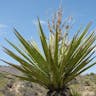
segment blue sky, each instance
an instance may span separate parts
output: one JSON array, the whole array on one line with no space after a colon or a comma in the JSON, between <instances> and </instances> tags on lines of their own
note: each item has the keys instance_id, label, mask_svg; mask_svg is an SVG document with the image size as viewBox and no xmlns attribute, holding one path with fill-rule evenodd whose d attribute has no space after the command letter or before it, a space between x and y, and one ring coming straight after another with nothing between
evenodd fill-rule
<instances>
[{"instance_id":1,"label":"blue sky","mask_svg":"<svg viewBox=\"0 0 96 96\"><path fill-rule=\"evenodd\" d=\"M50 19L54 12L58 9L60 2L60 0L0 0L0 45L3 45L9 48L11 47L5 42L4 38L6 38L13 42L17 44L18 42L14 35L12 31L14 26L26 39L28 39L32 38L36 40L39 45L40 43L38 37L38 33L36 28L36 24L33 22L36 22L37 18L38 15L42 23L44 30L46 34L47 35L48 35L47 26L47 20ZM91 28L95 28L96 24L96 11L95 13L96 5L96 0L62 0L62 4L64 13L63 15L66 17L67 16L71 16L73 17L75 22L74 23L72 31L73 32L75 32L76 28L77 30L81 24L85 26L89 21L93 21L93 24ZM7 56L2 50L2 47L0 47L0 58L6 59L7 60L12 61L12 59ZM96 72L96 67L94 67L87 71L88 72ZM5 64L0 61L0 65L4 65ZM72 34L74 33L70 33Z\"/></svg>"}]
</instances>

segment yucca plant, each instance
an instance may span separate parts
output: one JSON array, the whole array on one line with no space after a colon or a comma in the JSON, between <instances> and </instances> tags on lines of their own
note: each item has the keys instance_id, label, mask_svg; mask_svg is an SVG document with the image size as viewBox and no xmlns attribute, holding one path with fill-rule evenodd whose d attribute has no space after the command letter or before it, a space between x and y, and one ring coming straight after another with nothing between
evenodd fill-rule
<instances>
[{"instance_id":1,"label":"yucca plant","mask_svg":"<svg viewBox=\"0 0 96 96\"><path fill-rule=\"evenodd\" d=\"M68 35L61 35L61 33L60 26L59 28L61 18L58 18L55 28L53 25L54 29L54 32L52 31L50 25L49 27L50 31L50 35L48 39L47 40L44 33L40 22L38 18L38 22L40 37L41 43L43 51L44 52L40 51L40 49L35 42L25 40L23 36L15 29L13 30L16 32L14 32L16 36L20 42L22 46L22 48L19 46L17 46L8 40L6 40L18 53L18 54L5 47L3 47L5 52L6 53L19 63L20 64L15 64L11 62L7 62L6 60L1 60L4 62L15 68L23 73L22 75L18 75L12 74L15 76L23 80L29 81L32 82L37 83L46 88L49 90L47 94L47 96L72 96L71 92L67 84L77 76L94 65L96 64L96 62L91 61L95 58L93 57L95 50L95 45L94 43L96 39L96 34L95 36L94 31L90 33L88 33L88 31L91 25L91 23L89 23L81 33L78 32L82 30L80 30L74 34L73 38L71 39L67 42L66 40ZM66 28L68 29L68 25Z\"/></svg>"}]
</instances>

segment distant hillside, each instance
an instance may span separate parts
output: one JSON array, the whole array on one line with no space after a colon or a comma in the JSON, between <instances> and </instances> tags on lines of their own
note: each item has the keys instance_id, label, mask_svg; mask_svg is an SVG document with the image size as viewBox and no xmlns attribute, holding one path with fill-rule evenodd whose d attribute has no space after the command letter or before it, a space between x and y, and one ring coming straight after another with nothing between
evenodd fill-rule
<instances>
[{"instance_id":1,"label":"distant hillside","mask_svg":"<svg viewBox=\"0 0 96 96\"><path fill-rule=\"evenodd\" d=\"M5 78L1 76L0 79L0 87L1 93L0 91L0 96L45 96L45 94L47 90L43 88L37 84L32 83L24 81L20 81L19 79L14 77L11 80L9 75L9 78ZM77 92L81 94L81 96L96 96L96 74L92 73L84 75L81 75L76 78L71 82L69 84L71 89L73 89ZM0 72L5 71L7 72L16 74L20 74L21 73L12 67L6 66L0 66ZM4 95L1 95L2 94ZM17 95L14 95L15 94Z\"/></svg>"},{"instance_id":2,"label":"distant hillside","mask_svg":"<svg viewBox=\"0 0 96 96\"><path fill-rule=\"evenodd\" d=\"M0 66L0 72L5 72L3 71L10 73L19 74L20 72L14 68L9 66Z\"/></svg>"}]
</instances>

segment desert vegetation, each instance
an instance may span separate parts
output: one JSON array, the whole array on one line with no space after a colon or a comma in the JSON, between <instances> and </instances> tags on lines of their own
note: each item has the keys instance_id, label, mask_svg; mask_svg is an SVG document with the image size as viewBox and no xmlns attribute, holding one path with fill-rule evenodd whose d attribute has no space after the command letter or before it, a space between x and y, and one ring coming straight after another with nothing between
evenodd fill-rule
<instances>
[{"instance_id":1,"label":"desert vegetation","mask_svg":"<svg viewBox=\"0 0 96 96\"><path fill-rule=\"evenodd\" d=\"M71 26L68 20L72 18L71 17L66 21L62 22L62 9L60 8L53 18L51 24L49 21L48 23L49 33L49 37L46 37L39 19L38 17L38 23L40 38L41 43L43 51L43 53L38 46L35 42L36 41L29 41L24 38L16 29L14 29L14 33L17 38L21 44L21 48L17 46L8 40L6 38L6 40L18 53L18 54L5 47L3 47L5 53L9 55L11 57L19 63L17 64L12 63L14 62L9 62L5 60L1 60L4 62L20 71L21 73L20 75L11 73L8 75L11 75L22 80L28 81L24 83L20 81L18 81L18 79L15 83L14 80L10 81L9 82L4 88L6 88L1 92L7 96L6 94L10 94L10 96L15 96L17 92L21 96L29 96L39 95L44 92L44 96L74 96L72 95L77 96L84 95L84 94L88 96L88 94L90 95L89 91L91 91L92 92L90 88L87 86L91 86L95 88L94 84L91 83L90 79L92 79L94 83L96 81L95 80L91 78L95 78L95 74L91 74L92 77L84 76L85 80L77 81L80 79L84 79L79 75L91 67L96 64L96 62L93 61L95 57L94 56L95 50L95 45L94 43L96 39L95 31L89 32L89 29L91 25L91 22L89 23L81 30L81 28L77 30L77 31L69 41L69 34L71 27ZM44 88L36 88L37 91L37 89L42 92L40 94L34 90L33 87L34 84L38 84ZM83 84L85 84L84 87L87 91L88 88L88 92L86 93L81 94L83 90ZM78 93L77 87L79 88L79 86L81 86ZM94 92L90 94L92 95L96 94ZM43 89L47 91L43 91L40 89ZM9 93L5 93L7 92L7 89ZM18 91L20 88L20 92ZM14 94L14 90L16 91Z\"/></svg>"},{"instance_id":2,"label":"desert vegetation","mask_svg":"<svg viewBox=\"0 0 96 96\"><path fill-rule=\"evenodd\" d=\"M11 79L9 78L7 78L0 76L0 96L45 96L47 91L48 91L48 90L37 84L28 82L29 81L22 81L17 78L15 78L15 77ZM96 74L92 73L93 74L89 73L91 74L81 75L77 77L72 81L71 81L69 85L70 89L72 89L72 94L73 92L74 96L96 96ZM10 70L10 67L9 68Z\"/></svg>"}]
</instances>

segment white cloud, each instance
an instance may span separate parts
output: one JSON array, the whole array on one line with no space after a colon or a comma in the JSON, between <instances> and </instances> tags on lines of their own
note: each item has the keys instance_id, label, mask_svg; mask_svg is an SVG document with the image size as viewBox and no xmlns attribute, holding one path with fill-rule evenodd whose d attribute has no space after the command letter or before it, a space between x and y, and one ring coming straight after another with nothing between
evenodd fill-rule
<instances>
[{"instance_id":1,"label":"white cloud","mask_svg":"<svg viewBox=\"0 0 96 96\"><path fill-rule=\"evenodd\" d=\"M40 20L40 22L42 25L46 25L47 24L46 21L42 20ZM33 20L32 22L35 26L36 24L37 26L38 22L37 20Z\"/></svg>"},{"instance_id":2,"label":"white cloud","mask_svg":"<svg viewBox=\"0 0 96 96\"><path fill-rule=\"evenodd\" d=\"M0 42L0 47L2 47L3 46Z\"/></svg>"},{"instance_id":3,"label":"white cloud","mask_svg":"<svg viewBox=\"0 0 96 96\"><path fill-rule=\"evenodd\" d=\"M6 33L5 30L8 26L4 24L0 24L0 36L4 35Z\"/></svg>"},{"instance_id":4,"label":"white cloud","mask_svg":"<svg viewBox=\"0 0 96 96\"><path fill-rule=\"evenodd\" d=\"M3 32L1 32L0 30L0 36L4 35L5 34L7 33L2 31Z\"/></svg>"},{"instance_id":5,"label":"white cloud","mask_svg":"<svg viewBox=\"0 0 96 96\"><path fill-rule=\"evenodd\" d=\"M0 28L6 28L8 26L4 24L0 24Z\"/></svg>"},{"instance_id":6,"label":"white cloud","mask_svg":"<svg viewBox=\"0 0 96 96\"><path fill-rule=\"evenodd\" d=\"M41 20L41 22L40 20L41 24L44 24L45 26L46 22L46 21Z\"/></svg>"}]
</instances>

